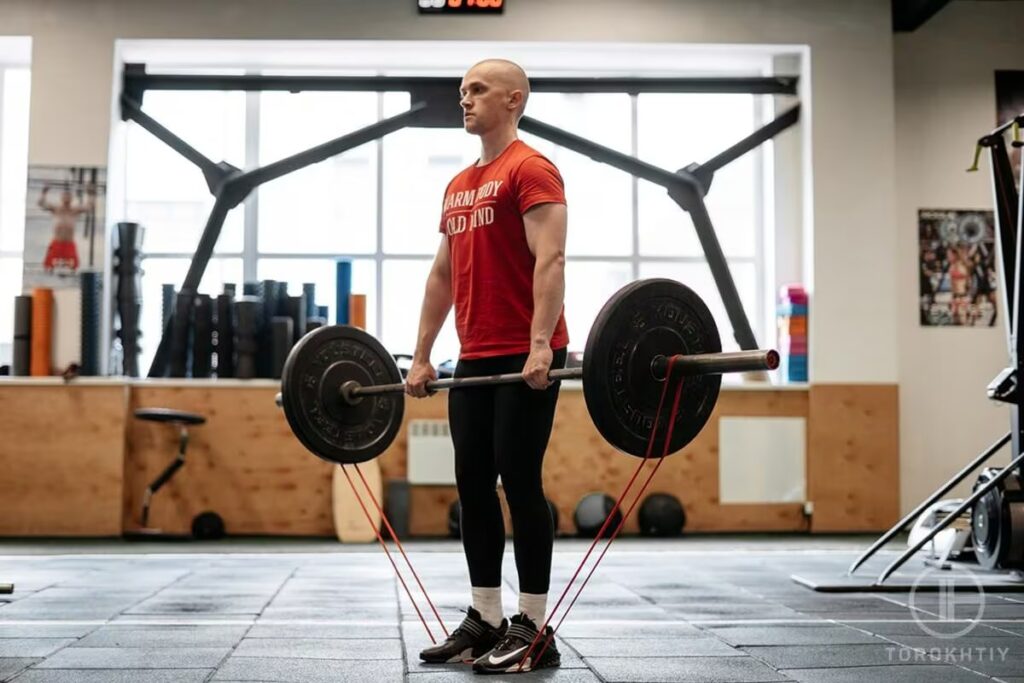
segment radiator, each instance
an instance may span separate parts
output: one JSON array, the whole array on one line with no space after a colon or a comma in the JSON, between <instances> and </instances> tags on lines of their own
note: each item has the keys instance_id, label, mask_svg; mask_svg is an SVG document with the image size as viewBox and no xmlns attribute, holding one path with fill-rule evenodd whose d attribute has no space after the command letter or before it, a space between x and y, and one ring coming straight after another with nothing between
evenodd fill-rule
<instances>
[{"instance_id":1,"label":"radiator","mask_svg":"<svg viewBox=\"0 0 1024 683\"><path fill-rule=\"evenodd\" d=\"M455 485L454 450L451 439L447 420L410 420L408 428L408 453L407 458L408 480L410 484L443 485Z\"/></svg>"}]
</instances>

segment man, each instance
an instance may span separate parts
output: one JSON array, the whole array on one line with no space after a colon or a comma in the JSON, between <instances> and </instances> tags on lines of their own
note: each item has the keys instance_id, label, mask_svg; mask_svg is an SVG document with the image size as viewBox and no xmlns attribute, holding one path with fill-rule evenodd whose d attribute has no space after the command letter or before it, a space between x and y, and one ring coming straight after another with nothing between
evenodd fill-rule
<instances>
[{"instance_id":1,"label":"man","mask_svg":"<svg viewBox=\"0 0 1024 683\"><path fill-rule=\"evenodd\" d=\"M58 269L67 269L73 272L78 269L79 261L75 239L75 226L80 216L93 210L95 205L95 188L90 186L87 190L87 201L77 206L72 203L72 192L66 188L62 191L60 204L51 204L46 200L50 188L44 184L38 202L40 208L52 214L54 218L53 236L43 261L44 270L51 271Z\"/></svg>"},{"instance_id":2,"label":"man","mask_svg":"<svg viewBox=\"0 0 1024 683\"><path fill-rule=\"evenodd\" d=\"M551 430L559 386L547 377L551 368L564 367L568 337L563 314L565 245L567 217L562 178L551 162L517 138L517 127L529 95L528 77L518 65L504 60L487 60L470 68L460 86L465 131L480 137L482 151L477 162L457 175L446 189L440 230L443 237L426 285L415 355L406 380L406 392L415 397L427 396L425 383L437 377L429 361L432 345L453 304L461 349L455 377L522 372L524 383L459 390L448 395L449 419L454 446L457 486L462 508L462 537L472 585L472 603L466 618L444 643L424 650L420 657L429 663L474 660L474 670L483 674L558 666L561 659L553 641L539 660L540 646L527 659L526 652L544 621L550 577L553 527L541 480L543 458ZM502 614L501 571L505 531L495 484L500 474L511 516L516 565L519 579L519 613L505 621Z\"/></svg>"}]
</instances>

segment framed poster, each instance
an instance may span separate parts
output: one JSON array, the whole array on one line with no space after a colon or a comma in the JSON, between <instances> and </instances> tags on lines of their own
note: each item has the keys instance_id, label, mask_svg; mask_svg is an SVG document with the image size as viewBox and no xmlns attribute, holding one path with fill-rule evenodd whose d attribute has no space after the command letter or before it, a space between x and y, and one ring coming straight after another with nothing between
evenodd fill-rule
<instances>
[{"instance_id":1,"label":"framed poster","mask_svg":"<svg viewBox=\"0 0 1024 683\"><path fill-rule=\"evenodd\" d=\"M28 169L26 202L23 286L27 291L34 287L48 287L56 289L78 287L78 274L83 271L101 271L104 266L104 222L105 170L99 167L33 166Z\"/></svg>"},{"instance_id":2,"label":"framed poster","mask_svg":"<svg viewBox=\"0 0 1024 683\"><path fill-rule=\"evenodd\" d=\"M993 212L980 210L922 209L919 212L919 252L920 324L924 326L949 326L990 327L996 324L996 295L997 277L995 260L994 223Z\"/></svg>"}]
</instances>

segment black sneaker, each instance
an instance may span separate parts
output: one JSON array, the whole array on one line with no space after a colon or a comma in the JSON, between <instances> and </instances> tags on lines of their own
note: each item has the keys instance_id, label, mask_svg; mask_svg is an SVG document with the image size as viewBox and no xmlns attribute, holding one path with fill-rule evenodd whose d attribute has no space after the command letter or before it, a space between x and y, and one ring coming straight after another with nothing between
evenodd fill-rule
<instances>
[{"instance_id":1,"label":"black sneaker","mask_svg":"<svg viewBox=\"0 0 1024 683\"><path fill-rule=\"evenodd\" d=\"M502 625L497 629L482 619L478 611L470 607L464 620L448 637L445 642L425 649L420 654L420 658L427 663L445 663L470 662L489 651L501 638L508 621L503 619Z\"/></svg>"},{"instance_id":2,"label":"black sneaker","mask_svg":"<svg viewBox=\"0 0 1024 683\"><path fill-rule=\"evenodd\" d=\"M550 625L545 630L545 637L540 639L528 658L526 655L538 633L536 625L523 613L513 616L504 636L491 651L477 659L472 666L475 673L488 674L526 672L537 669L560 666L560 656L553 636L542 654L541 653L546 638L553 634Z\"/></svg>"}]
</instances>

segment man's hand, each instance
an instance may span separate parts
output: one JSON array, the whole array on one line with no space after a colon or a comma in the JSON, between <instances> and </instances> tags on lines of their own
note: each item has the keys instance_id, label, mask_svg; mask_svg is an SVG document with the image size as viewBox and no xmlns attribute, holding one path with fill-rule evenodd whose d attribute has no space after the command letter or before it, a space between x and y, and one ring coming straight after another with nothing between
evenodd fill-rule
<instances>
[{"instance_id":1,"label":"man's hand","mask_svg":"<svg viewBox=\"0 0 1024 683\"><path fill-rule=\"evenodd\" d=\"M541 390L548 388L552 383L548 377L553 359L553 353L549 345L533 347L526 361L522 374L524 380L532 389Z\"/></svg>"},{"instance_id":2,"label":"man's hand","mask_svg":"<svg viewBox=\"0 0 1024 683\"><path fill-rule=\"evenodd\" d=\"M437 375L435 370L429 362L419 361L414 361L407 374L405 385L405 392L409 395L418 398L426 397L432 393L427 390L426 383L437 379Z\"/></svg>"}]
</instances>

